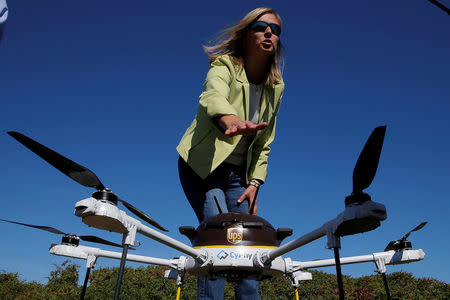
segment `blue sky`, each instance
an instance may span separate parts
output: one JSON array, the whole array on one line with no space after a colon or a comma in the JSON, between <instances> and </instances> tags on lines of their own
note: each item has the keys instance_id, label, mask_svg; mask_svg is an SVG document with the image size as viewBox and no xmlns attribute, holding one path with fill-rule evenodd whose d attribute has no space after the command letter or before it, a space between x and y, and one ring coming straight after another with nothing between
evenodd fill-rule
<instances>
[{"instance_id":1,"label":"blue sky","mask_svg":"<svg viewBox=\"0 0 450 300\"><path fill-rule=\"evenodd\" d=\"M373 200L387 205L388 218L376 231L342 238L341 257L382 251L389 241L397 239L422 221L430 222L426 227L410 236L414 248L423 248L427 255L423 262L387 268L388 272L407 271L418 277L432 277L449 282L449 177L450 50L450 17L426 0L372 1L229 1L220 5L205 1L70 1L9 1L9 15L0 49L0 145L2 200L0 217L27 223L53 226L63 231L97 235L120 243L119 235L88 228L73 213L74 203L90 196L92 191L73 182L7 135L6 131L15 129L94 171L102 182L122 198L134 204L171 231L169 235L188 243L178 232L178 226L198 224L178 182L176 145L194 116L209 62L200 45L208 43L222 28L238 20L256 6L273 6L285 22L281 38L287 51L284 78L286 87L280 111L276 137L269 163L269 176L259 195L258 213L277 227L293 227L295 237L312 231L344 210L344 198L351 193L353 167L366 140L375 126L388 125L378 173L368 191ZM0 270L22 273L24 279L44 282L55 264L66 259L50 255L47 250L51 243L59 243L60 236L4 223L0 225L3 241L0 251ZM325 249L326 239L321 239L286 255L298 261L332 257L332 251ZM135 254L172 258L180 253L141 236L142 245ZM343 266L343 273L352 276L371 275L374 264ZM99 266L118 266L118 261L99 259Z\"/></svg>"}]
</instances>

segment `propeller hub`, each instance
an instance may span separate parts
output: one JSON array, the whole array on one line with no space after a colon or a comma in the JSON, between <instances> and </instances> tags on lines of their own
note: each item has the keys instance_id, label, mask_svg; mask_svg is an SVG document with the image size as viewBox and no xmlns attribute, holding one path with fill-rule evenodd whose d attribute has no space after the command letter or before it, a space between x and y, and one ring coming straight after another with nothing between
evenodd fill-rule
<instances>
[{"instance_id":1,"label":"propeller hub","mask_svg":"<svg viewBox=\"0 0 450 300\"><path fill-rule=\"evenodd\" d=\"M360 193L353 193L345 198L345 207L347 207L352 204L355 203L361 204L367 201L371 200L371 197L367 194L362 192Z\"/></svg>"},{"instance_id":2,"label":"propeller hub","mask_svg":"<svg viewBox=\"0 0 450 300\"><path fill-rule=\"evenodd\" d=\"M391 241L385 249L385 251L389 251L392 250L397 251L404 250L408 250L412 249L412 244L410 241L406 240L398 240L396 241Z\"/></svg>"},{"instance_id":3,"label":"propeller hub","mask_svg":"<svg viewBox=\"0 0 450 300\"><path fill-rule=\"evenodd\" d=\"M92 196L94 198L98 200L105 200L110 202L117 206L118 201L118 197L112 191L108 189L104 189L106 190L99 190L93 193Z\"/></svg>"},{"instance_id":4,"label":"propeller hub","mask_svg":"<svg viewBox=\"0 0 450 300\"><path fill-rule=\"evenodd\" d=\"M79 237L73 234L67 234L62 237L62 244L66 245L77 246L79 245Z\"/></svg>"}]
</instances>

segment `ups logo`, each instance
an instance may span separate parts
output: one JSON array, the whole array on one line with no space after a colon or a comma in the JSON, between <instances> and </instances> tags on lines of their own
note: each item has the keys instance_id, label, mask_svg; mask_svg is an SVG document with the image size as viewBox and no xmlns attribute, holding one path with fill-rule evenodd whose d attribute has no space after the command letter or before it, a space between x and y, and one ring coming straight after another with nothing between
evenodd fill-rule
<instances>
[{"instance_id":1,"label":"ups logo","mask_svg":"<svg viewBox=\"0 0 450 300\"><path fill-rule=\"evenodd\" d=\"M240 243L243 239L243 228L241 227L232 227L227 229L227 238L228 242L232 244L236 244Z\"/></svg>"}]
</instances>

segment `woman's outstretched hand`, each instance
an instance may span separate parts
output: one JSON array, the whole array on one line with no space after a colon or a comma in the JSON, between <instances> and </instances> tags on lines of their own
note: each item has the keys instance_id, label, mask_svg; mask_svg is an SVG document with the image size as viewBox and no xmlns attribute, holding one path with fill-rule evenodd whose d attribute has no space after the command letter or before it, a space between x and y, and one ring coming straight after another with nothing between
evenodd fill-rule
<instances>
[{"instance_id":1,"label":"woman's outstretched hand","mask_svg":"<svg viewBox=\"0 0 450 300\"><path fill-rule=\"evenodd\" d=\"M268 126L268 122L264 122L257 124L255 124L250 121L243 121L239 119L236 115L224 115L218 118L218 122L219 126L225 130L224 134L229 137L237 135L252 135L257 133L257 131L264 129Z\"/></svg>"},{"instance_id":2,"label":"woman's outstretched hand","mask_svg":"<svg viewBox=\"0 0 450 300\"><path fill-rule=\"evenodd\" d=\"M245 191L237 201L238 205L239 204L248 199L249 201L249 210L251 210L253 202L254 202L254 207L253 212L249 211L249 213L251 213L255 215L257 214L257 196L258 190L259 188L252 185L249 185Z\"/></svg>"}]
</instances>

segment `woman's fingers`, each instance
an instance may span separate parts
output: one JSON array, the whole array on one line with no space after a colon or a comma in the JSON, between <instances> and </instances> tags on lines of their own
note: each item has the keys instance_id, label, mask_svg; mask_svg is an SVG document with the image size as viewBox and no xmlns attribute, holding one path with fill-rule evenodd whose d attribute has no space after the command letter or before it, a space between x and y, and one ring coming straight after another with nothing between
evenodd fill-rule
<instances>
[{"instance_id":1,"label":"woman's fingers","mask_svg":"<svg viewBox=\"0 0 450 300\"><path fill-rule=\"evenodd\" d=\"M253 202L256 202L254 203L253 214L254 214L256 215L257 211L257 194L258 188L250 184L241 196L237 201L239 204L248 199L249 203L249 209L253 208L252 207Z\"/></svg>"},{"instance_id":2,"label":"woman's fingers","mask_svg":"<svg viewBox=\"0 0 450 300\"><path fill-rule=\"evenodd\" d=\"M257 215L257 199L256 197L254 201L255 201L253 212L248 212L253 214L256 215Z\"/></svg>"},{"instance_id":3,"label":"woman's fingers","mask_svg":"<svg viewBox=\"0 0 450 300\"><path fill-rule=\"evenodd\" d=\"M268 126L267 122L258 123L260 124L255 124L249 121L239 121L234 124L228 128L225 132L226 137L227 136L244 135L250 135L258 133L256 132L264 129Z\"/></svg>"},{"instance_id":4,"label":"woman's fingers","mask_svg":"<svg viewBox=\"0 0 450 300\"><path fill-rule=\"evenodd\" d=\"M268 125L268 124L267 122L263 122L255 125L256 129L257 130L261 130L265 129Z\"/></svg>"},{"instance_id":5,"label":"woman's fingers","mask_svg":"<svg viewBox=\"0 0 450 300\"><path fill-rule=\"evenodd\" d=\"M238 204L242 203L242 202L248 198L247 191L247 189L240 197L237 201Z\"/></svg>"}]
</instances>

